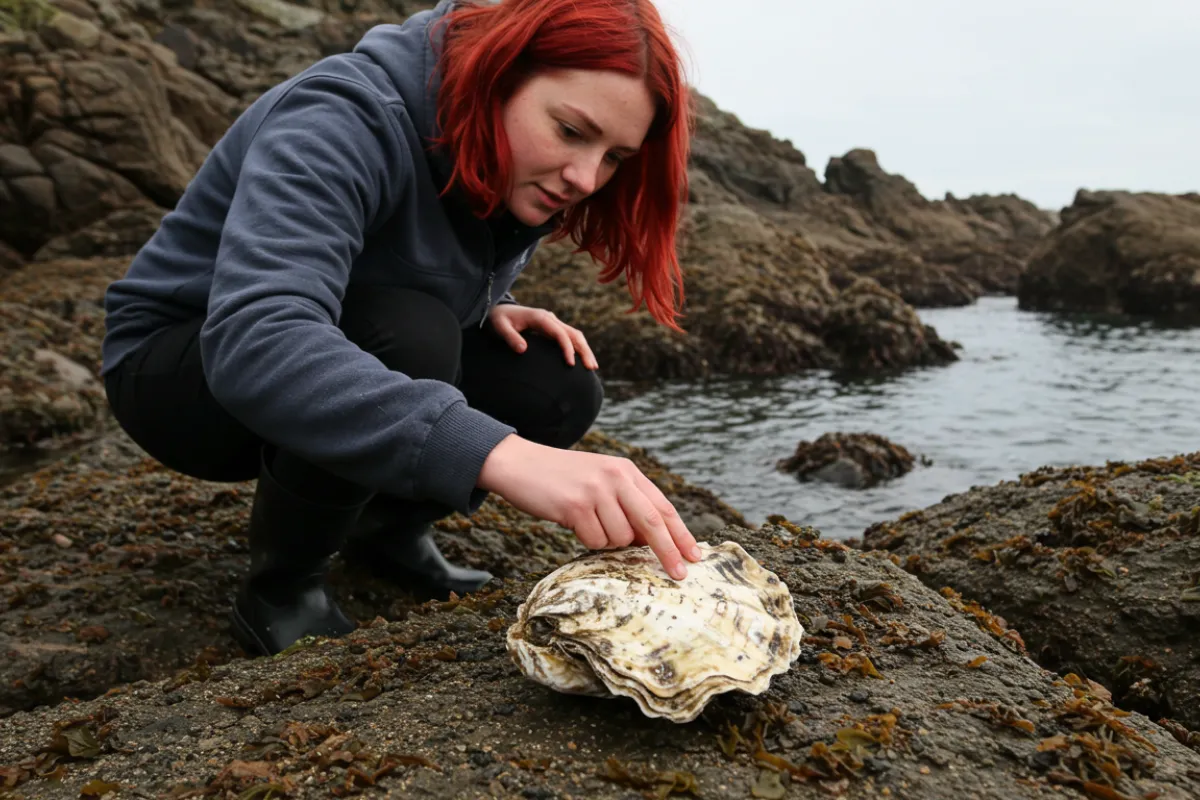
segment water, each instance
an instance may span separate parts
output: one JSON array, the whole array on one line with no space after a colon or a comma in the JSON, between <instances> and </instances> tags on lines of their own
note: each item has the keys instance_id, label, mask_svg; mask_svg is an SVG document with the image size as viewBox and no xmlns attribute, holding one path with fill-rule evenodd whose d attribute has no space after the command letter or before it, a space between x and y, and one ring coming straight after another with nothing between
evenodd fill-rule
<instances>
[{"instance_id":1,"label":"water","mask_svg":"<svg viewBox=\"0 0 1200 800\"><path fill-rule=\"evenodd\" d=\"M757 524L774 512L838 539L860 535L869 524L939 502L946 495L1012 478L1043 465L1096 464L1200 451L1200 419L1196 403L1200 388L1200 330L1019 311L1014 298L983 298L971 307L922 311L920 316L945 338L962 343L961 361L946 367L915 370L890 378L841 383L824 373L783 378L668 384L633 399L606 401L597 427L650 451L691 482L711 489ZM833 431L878 433L933 462L889 483L866 490L852 490L814 482L803 483L774 469L775 462L790 455L797 443Z\"/></svg>"}]
</instances>

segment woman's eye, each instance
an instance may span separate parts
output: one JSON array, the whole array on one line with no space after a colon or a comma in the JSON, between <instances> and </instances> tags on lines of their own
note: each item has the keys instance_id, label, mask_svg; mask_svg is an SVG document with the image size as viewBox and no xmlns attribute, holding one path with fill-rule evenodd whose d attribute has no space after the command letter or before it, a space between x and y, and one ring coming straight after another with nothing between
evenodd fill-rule
<instances>
[{"instance_id":1,"label":"woman's eye","mask_svg":"<svg viewBox=\"0 0 1200 800\"><path fill-rule=\"evenodd\" d=\"M560 130L565 138L578 138L580 135L577 130L563 123L559 123Z\"/></svg>"},{"instance_id":2,"label":"woman's eye","mask_svg":"<svg viewBox=\"0 0 1200 800\"><path fill-rule=\"evenodd\" d=\"M606 154L606 158L614 165L620 165L624 159L621 155L611 152Z\"/></svg>"}]
</instances>

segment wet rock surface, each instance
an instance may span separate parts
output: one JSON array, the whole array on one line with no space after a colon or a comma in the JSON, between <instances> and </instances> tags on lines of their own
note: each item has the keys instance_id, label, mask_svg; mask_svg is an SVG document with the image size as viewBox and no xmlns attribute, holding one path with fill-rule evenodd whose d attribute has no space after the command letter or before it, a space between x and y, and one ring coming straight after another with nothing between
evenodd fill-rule
<instances>
[{"instance_id":1,"label":"wet rock surface","mask_svg":"<svg viewBox=\"0 0 1200 800\"><path fill-rule=\"evenodd\" d=\"M215 668L202 662L162 680L138 682L88 702L62 705L0 719L0 775L22 796L73 798L115 786L132 796L236 798L276 793L290 797L366 796L604 798L661 797L811 797L1031 798L1064 796L1189 798L1200 792L1200 756L1142 716L1114 711L1103 688L1074 676L1061 679L1036 667L1020 650L1018 637L989 634L987 613L931 591L883 557L861 554L778 519L757 533L733 526L714 533L714 541L734 540L789 583L800 619L812 630L799 662L758 698L723 694L694 722L680 725L644 717L629 700L564 696L523 678L504 650L503 636L537 576L505 581L489 592L413 608L401 618L376 620L343 640L302 643L275 658L236 660Z\"/></svg>"},{"instance_id":2,"label":"wet rock surface","mask_svg":"<svg viewBox=\"0 0 1200 800\"><path fill-rule=\"evenodd\" d=\"M907 473L914 467L916 460L908 450L877 434L833 432L824 434L814 441L801 441L792 456L777 462L777 469L794 474L801 480L814 480L830 482L849 488L866 488Z\"/></svg>"},{"instance_id":3,"label":"wet rock surface","mask_svg":"<svg viewBox=\"0 0 1200 800\"><path fill-rule=\"evenodd\" d=\"M1125 192L1092 192L1080 190L1071 206L1062 211L1062 224L1035 249L1020 282L1018 298L1021 309L1144 315L1168 321L1197 322L1200 312L1200 196Z\"/></svg>"},{"instance_id":4,"label":"wet rock surface","mask_svg":"<svg viewBox=\"0 0 1200 800\"><path fill-rule=\"evenodd\" d=\"M864 534L864 548L887 551L931 588L953 588L1005 618L1021 632L1032 655L1045 667L1084 676L1110 687L1119 706L1140 711L1155 719L1171 718L1194 730L1200 729L1200 543L1200 453L1135 462L1068 468L1043 468L1010 481L948 497L941 503L871 527Z\"/></svg>"},{"instance_id":5,"label":"wet rock surface","mask_svg":"<svg viewBox=\"0 0 1200 800\"><path fill-rule=\"evenodd\" d=\"M897 294L905 302L917 308L949 307L969 305L984 293L983 287L973 279L965 277L953 266L927 261L910 250L892 246L866 249L850 255L831 269L831 280L840 288L850 285L857 276L872 278L885 288Z\"/></svg>"},{"instance_id":6,"label":"wet rock surface","mask_svg":"<svg viewBox=\"0 0 1200 800\"><path fill-rule=\"evenodd\" d=\"M4 521L0 556L0 715L71 697L94 697L123 682L158 678L203 656L215 665L239 652L227 631L229 600L249 563L245 535L255 484L224 484L196 481L163 468L117 430L60 462L0 489L0 516ZM451 560L484 568L499 577L520 576L531 570L557 567L584 550L574 537L559 526L533 519L493 495L473 517L454 515L438 522L440 546ZM576 447L632 459L668 496L696 535L746 520L709 492L689 484L642 451L593 431ZM332 579L348 612L360 620L399 615L420 599L338 565Z\"/></svg>"},{"instance_id":7,"label":"wet rock surface","mask_svg":"<svg viewBox=\"0 0 1200 800\"><path fill-rule=\"evenodd\" d=\"M597 284L598 266L585 255L572 255L568 244L542 246L513 291L520 303L552 308L559 317L585 331L606 377L634 380L702 377L714 374L771 375L821 367L856 372L950 363L958 358L953 346L920 320L915 310L897 295L864 278L839 292L830 281L824 258L804 236L743 205L691 206L681 232L680 258L684 266L686 298L683 336L666 330L644 313L629 315L630 297L622 284Z\"/></svg>"}]
</instances>

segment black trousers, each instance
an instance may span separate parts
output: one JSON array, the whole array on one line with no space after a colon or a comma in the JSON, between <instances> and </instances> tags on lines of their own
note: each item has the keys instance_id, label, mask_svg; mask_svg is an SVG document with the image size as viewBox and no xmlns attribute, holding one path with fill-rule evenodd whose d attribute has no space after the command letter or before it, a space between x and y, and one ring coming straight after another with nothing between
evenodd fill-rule
<instances>
[{"instance_id":1,"label":"black trousers","mask_svg":"<svg viewBox=\"0 0 1200 800\"><path fill-rule=\"evenodd\" d=\"M408 289L351 286L346 292L339 326L348 339L392 369L412 377L447 381L459 387L471 406L515 428L520 436L553 447L567 448L579 440L596 420L603 398L600 379L577 358L575 366L568 365L558 342L531 332L523 333L530 346L519 354L487 326L461 329L453 311L432 297ZM256 478L265 444L274 476L285 487L319 504L351 505L372 497L369 491L266 442L233 418L211 395L202 367L198 335L204 319L199 317L161 331L105 376L108 401L119 424L148 454L172 470L206 481L237 482ZM414 504L414 513L430 521L451 512L427 502Z\"/></svg>"}]
</instances>

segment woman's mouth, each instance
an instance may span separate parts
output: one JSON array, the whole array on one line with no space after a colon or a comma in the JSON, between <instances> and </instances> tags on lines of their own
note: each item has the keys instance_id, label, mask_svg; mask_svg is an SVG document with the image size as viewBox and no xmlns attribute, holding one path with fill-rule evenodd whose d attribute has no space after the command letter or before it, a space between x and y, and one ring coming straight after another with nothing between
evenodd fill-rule
<instances>
[{"instance_id":1,"label":"woman's mouth","mask_svg":"<svg viewBox=\"0 0 1200 800\"><path fill-rule=\"evenodd\" d=\"M566 205L567 199L561 196L553 194L549 192L539 185L535 184L542 202L545 205L552 208L558 208Z\"/></svg>"}]
</instances>

